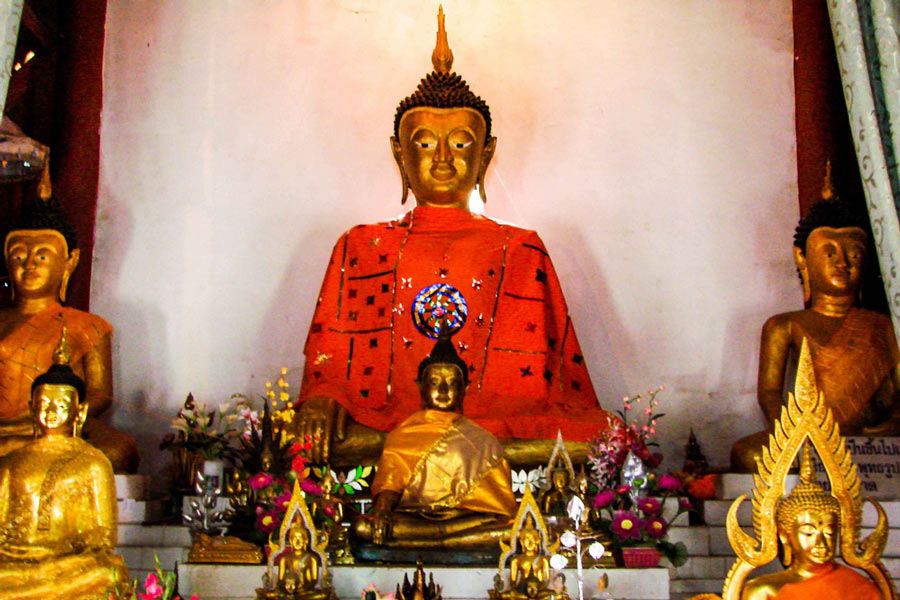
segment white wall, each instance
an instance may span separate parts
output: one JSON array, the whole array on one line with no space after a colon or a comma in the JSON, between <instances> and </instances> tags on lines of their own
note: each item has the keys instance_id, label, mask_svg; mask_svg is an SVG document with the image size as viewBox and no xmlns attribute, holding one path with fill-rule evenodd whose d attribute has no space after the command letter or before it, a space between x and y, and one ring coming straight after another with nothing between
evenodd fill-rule
<instances>
[{"instance_id":1,"label":"white wall","mask_svg":"<svg viewBox=\"0 0 900 600\"><path fill-rule=\"evenodd\" d=\"M797 211L790 1L786 0L627 0L531 0L527 2L444 0L448 32L456 69L491 106L498 149L487 183L489 215L539 230L553 257L602 403L616 409L622 396L665 384L663 446L676 465L691 425L712 460L725 465L731 441L764 426L754 399L759 330L767 315L801 305L789 247ZM136 434L144 446L144 471L168 461L155 447L188 391L208 401L222 401L234 392L259 392L281 365L302 369L302 346L327 258L337 236L352 225L398 215L400 187L388 144L395 107L430 69L436 6L414 0L303 2L293 0L195 1L109 0L107 18L100 188L91 308L114 324L117 402L114 423Z\"/></svg>"}]
</instances>

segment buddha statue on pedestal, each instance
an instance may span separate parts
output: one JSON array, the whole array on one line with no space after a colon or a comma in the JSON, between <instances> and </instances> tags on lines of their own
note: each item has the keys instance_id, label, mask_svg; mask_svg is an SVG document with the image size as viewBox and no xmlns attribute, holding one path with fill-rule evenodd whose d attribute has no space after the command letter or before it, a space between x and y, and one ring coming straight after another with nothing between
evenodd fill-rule
<instances>
[{"instance_id":1,"label":"buddha statue on pedestal","mask_svg":"<svg viewBox=\"0 0 900 600\"><path fill-rule=\"evenodd\" d=\"M136 471L139 459L136 441L131 436L115 430L97 418L112 405L111 326L101 318L86 312L62 306L69 280L80 259L75 234L52 199L43 198L26 207L4 240L4 255L12 286L14 302L12 307L0 310L0 456L29 443L33 433L29 412L30 388L34 378L51 366L53 350L62 328L66 327L71 348L71 369L86 382L86 394L80 399L89 412L83 431L84 438L109 458L116 472L129 473Z\"/></svg>"},{"instance_id":2,"label":"buddha statue on pedestal","mask_svg":"<svg viewBox=\"0 0 900 600\"><path fill-rule=\"evenodd\" d=\"M472 382L467 393L465 415L500 439L512 464L533 465L547 462L557 430L561 430L578 460L585 460L589 441L607 425L607 414L599 407L558 280L544 244L535 232L499 223L469 211L469 198L476 187L485 200L484 178L496 146L488 105L454 72L441 11L436 48L431 58L435 69L397 109L391 146L402 179L402 201L412 190L417 207L398 220L351 228L336 244L321 289L305 348L306 360L295 432L319 440L311 456L314 462L355 465L376 460L386 434L419 409L415 384L417 360L444 329L460 330L454 339Z\"/></svg>"},{"instance_id":3,"label":"buddha statue on pedestal","mask_svg":"<svg viewBox=\"0 0 900 600\"><path fill-rule=\"evenodd\" d=\"M430 354L420 363L418 381L423 409L410 416L388 435L372 485L373 510L353 523L353 533L357 539L396 548L495 548L516 510L516 502L512 492L510 469L501 445L491 433L461 414L464 404L465 390L469 382L467 366L457 353L448 333L443 333Z\"/></svg>"},{"instance_id":4,"label":"buddha statue on pedestal","mask_svg":"<svg viewBox=\"0 0 900 600\"><path fill-rule=\"evenodd\" d=\"M833 198L826 184L825 198L814 205L795 229L794 258L802 280L807 309L776 315L767 320L762 331L757 394L759 403L770 426L767 430L742 438L731 449L732 470L750 472L755 471L755 461L784 402L784 388L787 375L796 360L802 340L809 340L817 381L844 435L887 436L900 435L900 354L890 318L884 315L858 307L860 281L866 258L865 216L857 213L846 204Z\"/></svg>"},{"instance_id":5,"label":"buddha statue on pedestal","mask_svg":"<svg viewBox=\"0 0 900 600\"><path fill-rule=\"evenodd\" d=\"M113 473L109 460L98 450L78 437L76 433L84 421L88 406L82 402L87 387L68 365L65 344L61 344L55 364L33 381L31 406L35 435L31 442L0 458L0 597L21 600L107 600L116 589L126 594L130 587L125 561L114 553L117 535L117 499Z\"/></svg>"}]
</instances>

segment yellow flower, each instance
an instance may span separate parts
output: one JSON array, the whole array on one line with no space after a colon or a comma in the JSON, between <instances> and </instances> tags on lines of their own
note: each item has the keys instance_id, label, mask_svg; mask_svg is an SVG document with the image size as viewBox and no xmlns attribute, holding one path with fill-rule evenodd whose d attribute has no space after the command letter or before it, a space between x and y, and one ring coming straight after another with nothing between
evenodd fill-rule
<instances>
[{"instance_id":1,"label":"yellow flower","mask_svg":"<svg viewBox=\"0 0 900 600\"><path fill-rule=\"evenodd\" d=\"M287 367L282 367L280 372L282 376L283 376L287 375L288 369Z\"/></svg>"},{"instance_id":2,"label":"yellow flower","mask_svg":"<svg viewBox=\"0 0 900 600\"><path fill-rule=\"evenodd\" d=\"M290 397L289 393L285 392L281 392L280 395L280 400L286 402L290 399Z\"/></svg>"},{"instance_id":3,"label":"yellow flower","mask_svg":"<svg viewBox=\"0 0 900 600\"><path fill-rule=\"evenodd\" d=\"M267 389L271 389L272 388L272 384L271 381L267 381L265 384L265 386Z\"/></svg>"}]
</instances>

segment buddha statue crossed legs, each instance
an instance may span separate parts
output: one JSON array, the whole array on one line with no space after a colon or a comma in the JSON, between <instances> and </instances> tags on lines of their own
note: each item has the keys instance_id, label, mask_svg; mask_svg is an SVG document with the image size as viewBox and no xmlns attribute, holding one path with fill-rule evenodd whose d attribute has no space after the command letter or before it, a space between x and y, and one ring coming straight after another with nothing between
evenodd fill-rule
<instances>
[{"instance_id":1,"label":"buddha statue crossed legs","mask_svg":"<svg viewBox=\"0 0 900 600\"><path fill-rule=\"evenodd\" d=\"M469 211L469 197L476 187L485 199L484 177L495 150L490 109L451 68L452 59L443 25L443 14L439 14L438 43L432 58L435 69L397 109L390 146L401 174L403 201L412 190L417 207L399 220L351 228L336 244L324 279L305 348L306 361L295 432L319 440L310 458L337 465L373 462L380 452L386 434L419 409L415 383L417 360L429 350L438 329L460 330L454 338L472 381L464 408L465 415L500 439L511 463L524 466L547 462L558 430L573 443L573 453L583 461L589 440L607 425L607 414L599 407L556 274L543 243L535 232L499 223Z\"/></svg>"},{"instance_id":2,"label":"buddha statue crossed legs","mask_svg":"<svg viewBox=\"0 0 900 600\"><path fill-rule=\"evenodd\" d=\"M457 354L449 336L445 334L439 339L430 355L420 363L418 380L424 409L413 414L388 435L372 487L374 502L372 512L354 521L353 532L358 539L400 548L494 548L516 510L516 503L512 492L510 470L501 446L491 434L461 414L466 387L469 383L466 365Z\"/></svg>"}]
</instances>

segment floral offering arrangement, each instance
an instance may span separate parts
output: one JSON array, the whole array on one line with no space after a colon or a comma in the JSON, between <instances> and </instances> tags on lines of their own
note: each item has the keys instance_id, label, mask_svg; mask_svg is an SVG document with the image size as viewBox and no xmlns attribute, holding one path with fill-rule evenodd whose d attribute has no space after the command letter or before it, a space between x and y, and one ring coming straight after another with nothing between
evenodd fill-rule
<instances>
[{"instance_id":1,"label":"floral offering arrangement","mask_svg":"<svg viewBox=\"0 0 900 600\"><path fill-rule=\"evenodd\" d=\"M588 458L593 482L599 490L593 502L592 525L608 536L614 550L630 547L655 547L675 566L681 566L688 559L684 543L673 544L667 541L668 531L674 521L683 513L691 509L690 500L680 497L675 512L668 517L664 514L667 506L666 499L683 495L683 485L680 479L670 474L657 475L651 472L662 460L662 455L649 449L658 445L653 440L657 433L657 421L665 415L656 411L659 405L658 394L665 388L661 387L649 392L646 400L639 395L631 398L625 397L623 409L618 411L621 421L610 418L610 427L594 441Z\"/></svg>"}]
</instances>

